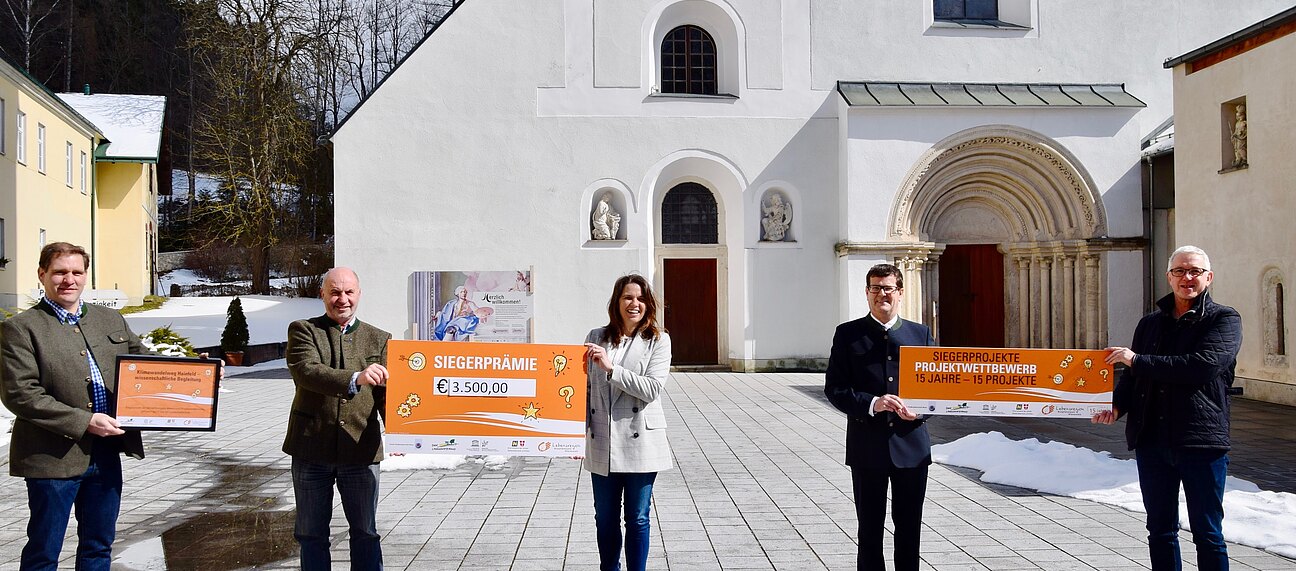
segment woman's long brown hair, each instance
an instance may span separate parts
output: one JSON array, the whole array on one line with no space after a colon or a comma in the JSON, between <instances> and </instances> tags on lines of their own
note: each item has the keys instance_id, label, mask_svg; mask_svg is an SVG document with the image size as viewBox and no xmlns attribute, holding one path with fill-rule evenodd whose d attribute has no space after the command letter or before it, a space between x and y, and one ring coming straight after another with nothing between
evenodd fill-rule
<instances>
[{"instance_id":1,"label":"woman's long brown hair","mask_svg":"<svg viewBox=\"0 0 1296 571\"><path fill-rule=\"evenodd\" d=\"M609 323L604 327L600 340L603 344L614 344L620 341L624 324L619 309L619 300L626 286L632 284L640 286L643 297L645 308L644 316L634 334L647 339L656 339L662 330L657 323L657 311L658 303L648 282L641 274L629 274L621 277L615 282L613 292L607 306L609 317Z\"/></svg>"}]
</instances>

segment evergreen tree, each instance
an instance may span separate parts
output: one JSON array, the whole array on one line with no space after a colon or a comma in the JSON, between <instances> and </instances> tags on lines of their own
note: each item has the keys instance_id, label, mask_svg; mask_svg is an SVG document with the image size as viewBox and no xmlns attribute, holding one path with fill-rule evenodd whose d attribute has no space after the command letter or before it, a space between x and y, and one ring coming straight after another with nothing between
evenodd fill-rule
<instances>
[{"instance_id":1,"label":"evergreen tree","mask_svg":"<svg viewBox=\"0 0 1296 571\"><path fill-rule=\"evenodd\" d=\"M235 297L230 303L227 312L227 322L221 337L221 350L227 352L241 352L246 351L250 336L248 325L239 296Z\"/></svg>"}]
</instances>

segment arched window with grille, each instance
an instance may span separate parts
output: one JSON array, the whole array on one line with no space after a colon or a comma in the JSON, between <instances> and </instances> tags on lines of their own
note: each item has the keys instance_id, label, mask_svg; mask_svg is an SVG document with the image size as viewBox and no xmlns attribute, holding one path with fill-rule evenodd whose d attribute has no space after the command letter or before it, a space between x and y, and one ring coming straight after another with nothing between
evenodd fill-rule
<instances>
[{"instance_id":1,"label":"arched window with grille","mask_svg":"<svg viewBox=\"0 0 1296 571\"><path fill-rule=\"evenodd\" d=\"M663 200L661 213L662 233L662 244L718 244L718 213L717 204L711 191L703 185L692 182L686 182L678 185L668 191Z\"/></svg>"},{"instance_id":2,"label":"arched window with grille","mask_svg":"<svg viewBox=\"0 0 1296 571\"><path fill-rule=\"evenodd\" d=\"M711 35L701 27L690 25L681 25L666 33L661 46L661 92L671 94L718 95L716 45Z\"/></svg>"}]
</instances>

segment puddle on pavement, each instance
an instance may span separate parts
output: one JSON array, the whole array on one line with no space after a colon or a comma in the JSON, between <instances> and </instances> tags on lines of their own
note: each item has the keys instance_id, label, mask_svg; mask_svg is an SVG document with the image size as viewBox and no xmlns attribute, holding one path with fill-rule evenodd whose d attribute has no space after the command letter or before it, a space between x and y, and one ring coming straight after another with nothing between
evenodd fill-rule
<instances>
[{"instance_id":1,"label":"puddle on pavement","mask_svg":"<svg viewBox=\"0 0 1296 571\"><path fill-rule=\"evenodd\" d=\"M293 535L296 510L283 510L280 498L253 494L255 490L267 482L285 474L287 470L233 465L218 465L220 482L190 502L192 506L210 506L211 511L198 512L181 523L163 531L161 535L132 545L121 552L114 562L114 567L149 571L160 570L181 571L188 570L221 571L260 566L293 557L298 551Z\"/></svg>"}]
</instances>

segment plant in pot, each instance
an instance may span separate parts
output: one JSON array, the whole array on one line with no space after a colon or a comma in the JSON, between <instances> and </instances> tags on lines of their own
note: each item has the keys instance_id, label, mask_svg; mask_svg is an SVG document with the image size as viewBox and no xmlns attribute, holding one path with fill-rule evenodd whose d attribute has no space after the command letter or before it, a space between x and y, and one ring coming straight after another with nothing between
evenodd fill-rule
<instances>
[{"instance_id":1,"label":"plant in pot","mask_svg":"<svg viewBox=\"0 0 1296 571\"><path fill-rule=\"evenodd\" d=\"M244 354L248 345L250 336L247 321L242 306L240 298L236 297L231 301L227 311L227 321L221 337L221 348L228 364L234 366L242 366Z\"/></svg>"}]
</instances>

